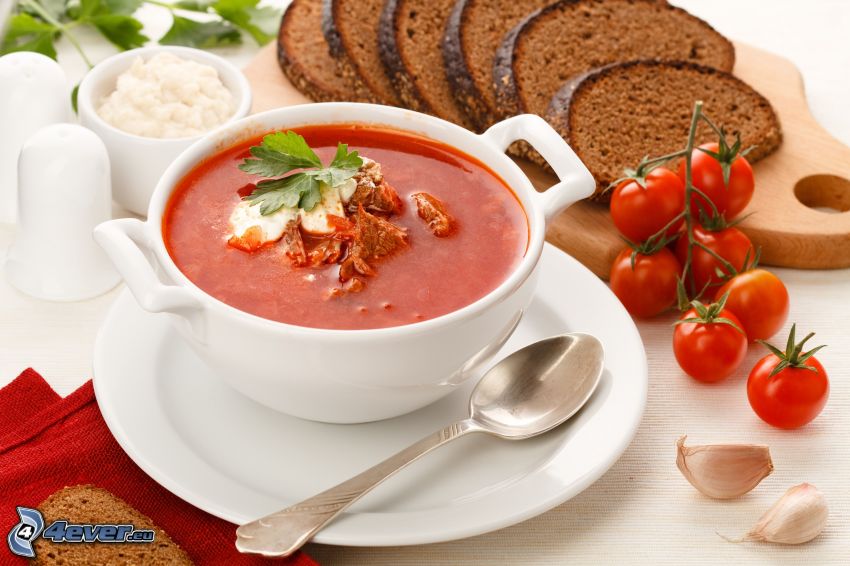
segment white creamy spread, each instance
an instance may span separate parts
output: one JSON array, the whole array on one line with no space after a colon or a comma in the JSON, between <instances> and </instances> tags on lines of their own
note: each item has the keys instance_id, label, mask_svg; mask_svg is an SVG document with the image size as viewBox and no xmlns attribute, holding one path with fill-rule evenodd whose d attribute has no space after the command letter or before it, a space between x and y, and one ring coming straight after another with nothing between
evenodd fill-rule
<instances>
[{"instance_id":1,"label":"white creamy spread","mask_svg":"<svg viewBox=\"0 0 850 566\"><path fill-rule=\"evenodd\" d=\"M335 228L329 221L328 216L333 215L345 218L342 194L342 188L351 183L356 187L356 183L350 179L338 187L332 187L324 183L321 184L322 201L309 211L299 210L302 230L308 234L319 235L325 235L335 233ZM345 202L350 198L355 190L351 190Z\"/></svg>"},{"instance_id":2,"label":"white creamy spread","mask_svg":"<svg viewBox=\"0 0 850 566\"><path fill-rule=\"evenodd\" d=\"M234 209L230 217L231 235L241 239L247 230L254 226L258 226L262 230L261 242L271 242L279 240L282 236L286 225L291 221L296 219L297 214L294 208L283 208L270 215L261 215L259 204L252 204L248 201L241 201Z\"/></svg>"},{"instance_id":3,"label":"white creamy spread","mask_svg":"<svg viewBox=\"0 0 850 566\"><path fill-rule=\"evenodd\" d=\"M351 198L354 194L357 188L357 183L354 178L350 178L340 185L338 187L339 193L343 203L347 204ZM363 158L364 164L367 160L367 158Z\"/></svg>"},{"instance_id":4,"label":"white creamy spread","mask_svg":"<svg viewBox=\"0 0 850 566\"><path fill-rule=\"evenodd\" d=\"M140 57L135 60L129 69L118 77L115 90L104 98L97 112L102 119L118 129L136 135L154 138L173 138L193 136L205 133L226 122L236 112L232 93L224 86L215 68L195 61L183 59L169 52L161 52L146 61Z\"/></svg>"}]
</instances>

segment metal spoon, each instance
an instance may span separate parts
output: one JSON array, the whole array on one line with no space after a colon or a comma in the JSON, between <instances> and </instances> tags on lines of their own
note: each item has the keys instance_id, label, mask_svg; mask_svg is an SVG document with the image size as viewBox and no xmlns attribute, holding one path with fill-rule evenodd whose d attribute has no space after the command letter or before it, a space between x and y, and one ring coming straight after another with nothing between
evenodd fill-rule
<instances>
[{"instance_id":1,"label":"metal spoon","mask_svg":"<svg viewBox=\"0 0 850 566\"><path fill-rule=\"evenodd\" d=\"M239 527L237 531L236 549L244 553L255 553L271 557L290 556L346 508L390 476L432 450L458 437L475 432L484 432L506 439L516 440L529 438L551 430L572 417L587 401L599 383L603 368L603 349L601 343L592 335L573 333L548 338L518 350L491 368L479 382L471 394L468 418L451 424L419 441L360 474L300 503Z\"/></svg>"}]
</instances>

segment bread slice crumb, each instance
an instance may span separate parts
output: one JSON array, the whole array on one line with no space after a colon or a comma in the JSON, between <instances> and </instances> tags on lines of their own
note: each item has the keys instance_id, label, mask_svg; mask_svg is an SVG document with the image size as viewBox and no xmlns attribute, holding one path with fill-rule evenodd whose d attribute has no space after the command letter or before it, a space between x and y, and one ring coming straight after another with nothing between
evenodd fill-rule
<instances>
[{"instance_id":1,"label":"bread slice crumb","mask_svg":"<svg viewBox=\"0 0 850 566\"><path fill-rule=\"evenodd\" d=\"M703 111L717 125L724 128L729 135L740 134L744 147L756 146L746 157L752 163L770 154L780 146L782 135L778 117L767 100L746 83L726 72L686 62L635 61L603 67L567 83L552 99L547 118L572 147L597 180L596 198L607 198L608 193L602 193L608 185L622 176L625 168L634 168L645 155L660 156L682 149L686 143L695 101L704 101ZM705 124L701 124L696 133L696 144L717 141L717 135Z\"/></svg>"},{"instance_id":2,"label":"bread slice crumb","mask_svg":"<svg viewBox=\"0 0 850 566\"><path fill-rule=\"evenodd\" d=\"M31 563L39 565L87 566L108 565L112 566L137 565L193 565L188 555L165 532L155 525L153 521L107 490L91 485L78 485L64 488L54 493L37 507L44 517L46 527L56 520L65 520L72 524L131 524L137 529L153 530L156 534L152 543L55 543L40 537L34 543L36 557Z\"/></svg>"}]
</instances>

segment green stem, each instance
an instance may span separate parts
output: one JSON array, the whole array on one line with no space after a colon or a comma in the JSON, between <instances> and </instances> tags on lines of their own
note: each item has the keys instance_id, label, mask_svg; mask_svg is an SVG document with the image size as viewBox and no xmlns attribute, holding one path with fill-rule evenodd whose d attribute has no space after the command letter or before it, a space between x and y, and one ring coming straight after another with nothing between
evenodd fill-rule
<instances>
[{"instance_id":1,"label":"green stem","mask_svg":"<svg viewBox=\"0 0 850 566\"><path fill-rule=\"evenodd\" d=\"M684 211L676 215L673 219L672 219L662 228L646 240L646 243L651 247L660 242L664 241L667 236L667 231L678 222L684 218Z\"/></svg>"},{"instance_id":2,"label":"green stem","mask_svg":"<svg viewBox=\"0 0 850 566\"><path fill-rule=\"evenodd\" d=\"M691 205L694 189L692 182L692 155L695 142L695 138L698 122L702 114L702 101L696 101L691 121L685 152L685 216L686 232L688 240L687 252L685 265L682 276L684 281L688 281L688 275L692 265L693 247L696 242L694 235L694 221L691 209ZM691 294L696 295L695 282L691 276L690 280Z\"/></svg>"},{"instance_id":3,"label":"green stem","mask_svg":"<svg viewBox=\"0 0 850 566\"><path fill-rule=\"evenodd\" d=\"M696 193L697 195L702 197L708 204L711 208L712 213L714 218L720 217L719 211L716 206L710 198L702 191L696 187L692 185L692 191Z\"/></svg>"},{"instance_id":4,"label":"green stem","mask_svg":"<svg viewBox=\"0 0 850 566\"><path fill-rule=\"evenodd\" d=\"M658 232L664 234L676 223L680 220L684 218L684 211L675 216L673 219L669 221L667 225L666 225Z\"/></svg>"},{"instance_id":5,"label":"green stem","mask_svg":"<svg viewBox=\"0 0 850 566\"><path fill-rule=\"evenodd\" d=\"M80 55L83 60L90 69L94 66L87 56L74 35L69 30L70 28L62 23L51 15L37 0L21 0L21 4L29 7L48 23L57 28L68 40Z\"/></svg>"},{"instance_id":6,"label":"green stem","mask_svg":"<svg viewBox=\"0 0 850 566\"><path fill-rule=\"evenodd\" d=\"M155 5L160 7L165 8L173 12L177 8L169 3L156 0L144 0L145 3Z\"/></svg>"},{"instance_id":7,"label":"green stem","mask_svg":"<svg viewBox=\"0 0 850 566\"><path fill-rule=\"evenodd\" d=\"M728 274L732 275L737 271L733 265L728 261L723 258L713 250L701 242L697 241L694 244L702 249L722 264L725 269L726 269Z\"/></svg>"},{"instance_id":8,"label":"green stem","mask_svg":"<svg viewBox=\"0 0 850 566\"><path fill-rule=\"evenodd\" d=\"M709 118L703 114L701 118L719 137L723 138L725 137L723 132Z\"/></svg>"},{"instance_id":9,"label":"green stem","mask_svg":"<svg viewBox=\"0 0 850 566\"><path fill-rule=\"evenodd\" d=\"M643 165L653 165L667 162L675 158L684 156L684 150L681 150L674 152L651 159L647 160Z\"/></svg>"},{"instance_id":10,"label":"green stem","mask_svg":"<svg viewBox=\"0 0 850 566\"><path fill-rule=\"evenodd\" d=\"M160 0L143 0L144 3L154 5L169 10L172 14L176 12L200 14L209 13L209 9L202 7L204 9L195 9L176 6L174 4Z\"/></svg>"}]
</instances>

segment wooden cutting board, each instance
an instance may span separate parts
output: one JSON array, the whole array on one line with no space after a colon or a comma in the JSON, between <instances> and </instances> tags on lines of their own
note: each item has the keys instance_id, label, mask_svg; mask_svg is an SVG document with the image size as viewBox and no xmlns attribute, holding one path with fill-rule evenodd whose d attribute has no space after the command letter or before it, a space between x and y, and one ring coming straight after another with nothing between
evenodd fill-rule
<instances>
[{"instance_id":1,"label":"wooden cutting board","mask_svg":"<svg viewBox=\"0 0 850 566\"><path fill-rule=\"evenodd\" d=\"M736 42L736 62L734 73L768 98L778 113L784 135L783 144L776 153L755 164L756 190L752 201L744 214L754 213L739 225L762 250L762 264L812 269L850 268L850 149L829 135L812 117L806 102L802 77L792 63L782 57ZM612 260L624 246L604 205L582 201L573 206L554 222L546 236L549 241L568 252L601 277L607 278ZM311 101L293 87L280 71L276 58L276 46L272 44L262 49L244 71L253 88L255 112ZM535 165L522 161L521 166L539 189L554 184L554 178Z\"/></svg>"}]
</instances>

